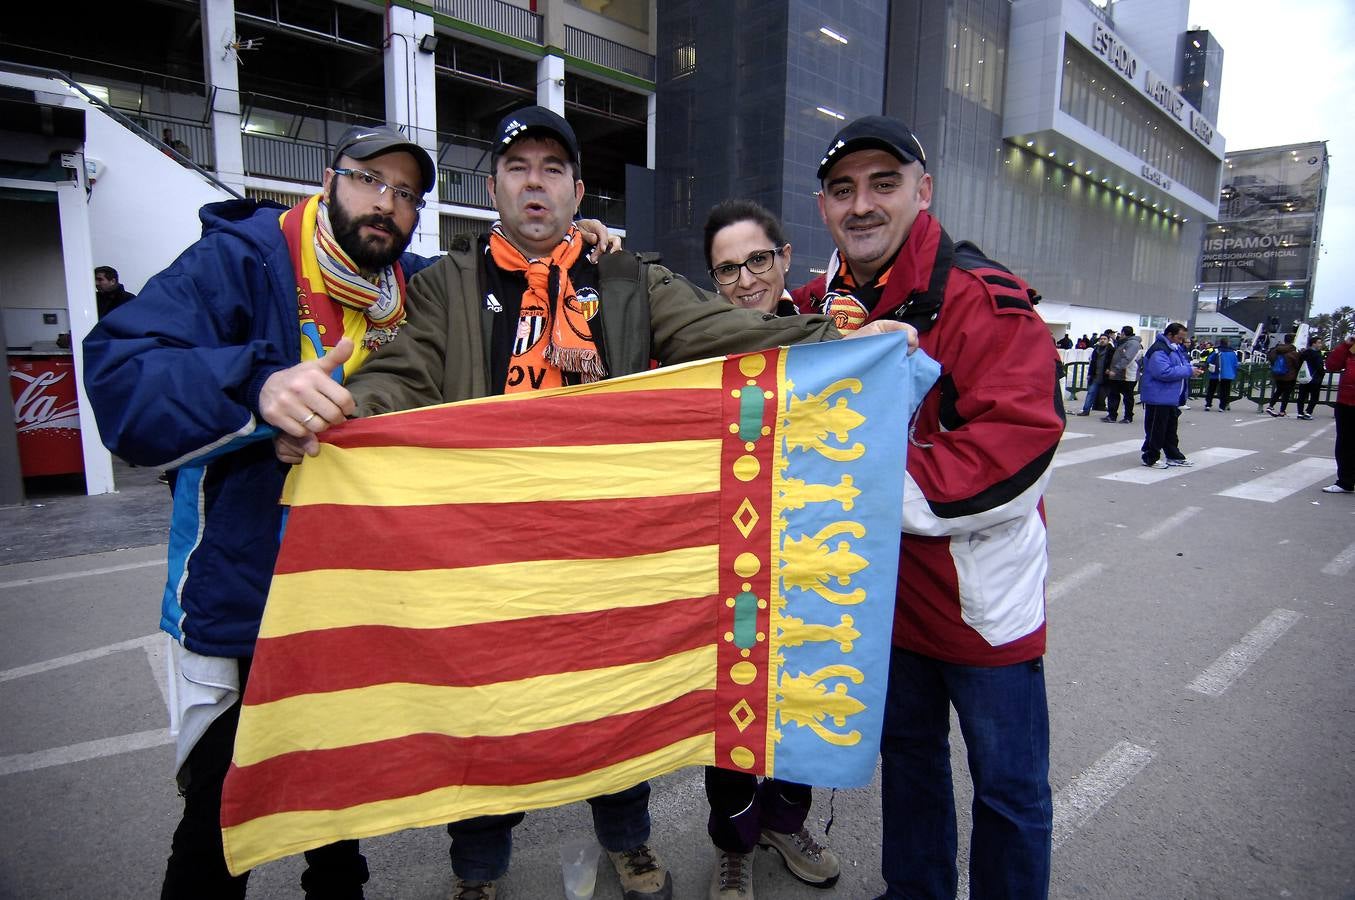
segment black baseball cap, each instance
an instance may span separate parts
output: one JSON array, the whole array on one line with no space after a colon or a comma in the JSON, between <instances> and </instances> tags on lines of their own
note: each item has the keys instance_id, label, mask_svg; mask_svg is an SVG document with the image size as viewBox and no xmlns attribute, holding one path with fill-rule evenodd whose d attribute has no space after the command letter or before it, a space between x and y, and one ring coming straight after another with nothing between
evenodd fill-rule
<instances>
[{"instance_id":1,"label":"black baseball cap","mask_svg":"<svg viewBox=\"0 0 1355 900\"><path fill-rule=\"evenodd\" d=\"M919 140L905 124L893 118L882 116L866 116L853 121L839 131L830 144L819 165L817 172L818 179L822 181L837 161L848 154L865 149L878 149L889 153L905 164L919 162L926 169L926 157Z\"/></svg>"},{"instance_id":2,"label":"black baseball cap","mask_svg":"<svg viewBox=\"0 0 1355 900\"><path fill-rule=\"evenodd\" d=\"M578 141L573 129L563 117L543 106L528 106L506 115L500 122L496 130L492 153L495 158L503 154L514 141L523 136L544 133L556 139L568 152L572 163L578 168L580 161L580 151Z\"/></svg>"},{"instance_id":3,"label":"black baseball cap","mask_svg":"<svg viewBox=\"0 0 1355 900\"><path fill-rule=\"evenodd\" d=\"M393 127L381 125L377 126L354 126L345 131L337 143L332 165L336 164L340 155L363 161L388 152L404 150L414 156L420 168L423 179L421 187L425 194L432 189L436 181L436 168L429 153Z\"/></svg>"}]
</instances>

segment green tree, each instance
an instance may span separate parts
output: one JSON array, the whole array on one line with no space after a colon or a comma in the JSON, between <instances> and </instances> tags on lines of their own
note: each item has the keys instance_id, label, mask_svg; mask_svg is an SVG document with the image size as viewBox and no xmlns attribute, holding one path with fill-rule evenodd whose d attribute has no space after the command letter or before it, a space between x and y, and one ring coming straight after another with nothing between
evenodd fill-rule
<instances>
[{"instance_id":1,"label":"green tree","mask_svg":"<svg viewBox=\"0 0 1355 900\"><path fill-rule=\"evenodd\" d=\"M1355 329L1355 309L1350 306L1344 306L1338 308L1331 313L1322 313L1310 318L1308 323L1315 336L1322 336L1330 346L1341 341Z\"/></svg>"}]
</instances>

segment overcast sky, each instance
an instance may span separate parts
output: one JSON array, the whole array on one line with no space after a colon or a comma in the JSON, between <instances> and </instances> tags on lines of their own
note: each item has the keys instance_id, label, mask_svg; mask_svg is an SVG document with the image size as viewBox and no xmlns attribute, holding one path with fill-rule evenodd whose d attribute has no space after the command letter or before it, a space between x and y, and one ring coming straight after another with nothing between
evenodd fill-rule
<instances>
[{"instance_id":1,"label":"overcast sky","mask_svg":"<svg viewBox=\"0 0 1355 900\"><path fill-rule=\"evenodd\" d=\"M1348 0L1191 0L1189 23L1211 31L1225 51L1217 127L1230 151L1318 140L1327 140L1330 165L1320 256L1316 274L1313 315L1355 302L1355 143L1355 4Z\"/></svg>"}]
</instances>

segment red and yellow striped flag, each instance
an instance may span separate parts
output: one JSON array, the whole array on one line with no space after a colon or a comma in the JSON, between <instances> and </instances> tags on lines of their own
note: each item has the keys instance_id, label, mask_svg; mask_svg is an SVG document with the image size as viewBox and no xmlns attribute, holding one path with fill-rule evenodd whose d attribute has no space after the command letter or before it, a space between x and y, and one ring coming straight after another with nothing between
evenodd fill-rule
<instances>
[{"instance_id":1,"label":"red and yellow striped flag","mask_svg":"<svg viewBox=\"0 0 1355 900\"><path fill-rule=\"evenodd\" d=\"M865 750L865 770L836 780L864 784L873 768L887 652L902 491L905 397L897 374L907 361L895 343L874 345L879 387L866 391L860 356L827 346L773 350L528 396L491 398L356 421L325 434L322 452L296 469L288 485L289 518L248 683L221 813L228 863L233 872L322 844L482 815L552 806L614 791L684 766L711 764L770 774L802 731L817 765L825 747ZM804 647L821 655L791 666ZM878 616L872 635L862 638L868 615ZM870 417L877 420L879 436L865 439Z\"/></svg>"}]
</instances>

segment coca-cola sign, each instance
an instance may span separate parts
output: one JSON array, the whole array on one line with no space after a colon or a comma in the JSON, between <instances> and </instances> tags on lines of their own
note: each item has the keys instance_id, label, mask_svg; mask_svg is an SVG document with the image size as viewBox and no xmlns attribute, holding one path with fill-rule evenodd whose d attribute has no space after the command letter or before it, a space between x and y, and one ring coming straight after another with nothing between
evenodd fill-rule
<instances>
[{"instance_id":1,"label":"coca-cola sign","mask_svg":"<svg viewBox=\"0 0 1355 900\"><path fill-rule=\"evenodd\" d=\"M10 370L11 386L14 397L14 410L16 429L20 434L41 429L64 429L79 430L78 403L67 386L61 383L72 377L72 371L59 372L51 370L28 372L15 368Z\"/></svg>"}]
</instances>

